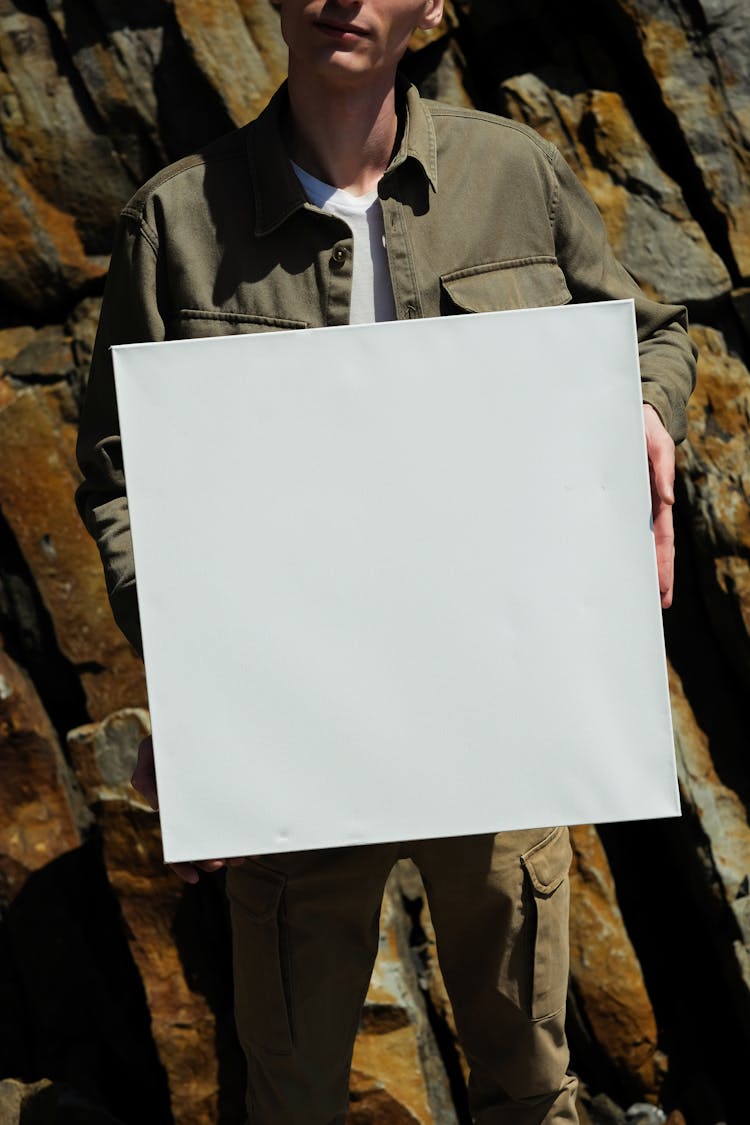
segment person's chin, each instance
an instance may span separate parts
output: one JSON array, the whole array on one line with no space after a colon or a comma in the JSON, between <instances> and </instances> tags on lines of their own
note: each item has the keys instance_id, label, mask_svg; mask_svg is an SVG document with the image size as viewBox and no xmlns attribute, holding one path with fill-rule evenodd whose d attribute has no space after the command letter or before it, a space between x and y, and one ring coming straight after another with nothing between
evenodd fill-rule
<instances>
[{"instance_id":1,"label":"person's chin","mask_svg":"<svg viewBox=\"0 0 750 1125\"><path fill-rule=\"evenodd\" d=\"M372 74L374 69L372 62L357 52L338 49L334 45L330 51L326 52L319 60L317 70L320 77L335 77L341 80L351 79L355 80L364 74Z\"/></svg>"}]
</instances>

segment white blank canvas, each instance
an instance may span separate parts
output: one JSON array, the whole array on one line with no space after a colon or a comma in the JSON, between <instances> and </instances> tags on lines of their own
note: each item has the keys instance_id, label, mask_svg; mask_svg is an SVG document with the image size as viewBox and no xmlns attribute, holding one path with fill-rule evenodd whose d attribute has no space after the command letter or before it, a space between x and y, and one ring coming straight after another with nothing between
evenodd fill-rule
<instances>
[{"instance_id":1,"label":"white blank canvas","mask_svg":"<svg viewBox=\"0 0 750 1125\"><path fill-rule=\"evenodd\" d=\"M607 303L119 347L114 354L166 859L172 861L679 814L647 473L632 302Z\"/></svg>"}]
</instances>

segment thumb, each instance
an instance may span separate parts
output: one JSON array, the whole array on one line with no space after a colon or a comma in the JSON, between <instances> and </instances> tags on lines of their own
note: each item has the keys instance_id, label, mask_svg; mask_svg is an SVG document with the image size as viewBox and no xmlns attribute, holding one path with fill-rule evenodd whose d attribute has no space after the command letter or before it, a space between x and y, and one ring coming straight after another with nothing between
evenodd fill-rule
<instances>
[{"instance_id":1,"label":"thumb","mask_svg":"<svg viewBox=\"0 0 750 1125\"><path fill-rule=\"evenodd\" d=\"M158 796L157 792L152 740L149 735L139 745L137 762L131 778L131 784L145 799L154 811L158 811Z\"/></svg>"}]
</instances>

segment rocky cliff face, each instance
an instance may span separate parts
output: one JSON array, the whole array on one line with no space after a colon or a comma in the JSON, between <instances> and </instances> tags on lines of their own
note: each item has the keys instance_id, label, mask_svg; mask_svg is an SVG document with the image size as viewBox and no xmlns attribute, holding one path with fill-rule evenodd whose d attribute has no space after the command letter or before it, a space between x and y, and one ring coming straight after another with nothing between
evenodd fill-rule
<instances>
[{"instance_id":1,"label":"rocky cliff face","mask_svg":"<svg viewBox=\"0 0 750 1125\"><path fill-rule=\"evenodd\" d=\"M147 718L143 671L110 620L98 559L73 510L75 428L116 216L139 184L160 167L256 114L283 76L285 53L268 0L90 0L0 0L0 1120L197 1123L242 1121L242 1062L232 1027L227 919L218 877L185 888L161 869L157 826L126 783ZM437 33L415 37L406 67L427 95L502 113L533 126L556 143L596 199L622 261L649 293L688 304L702 363L686 441L679 451L678 585L666 623L683 815L680 822L575 829L569 1039L586 1088L581 1117L596 1122L638 1121L657 1122L663 1105L673 1125L738 1125L747 1118L743 1060L750 1049L750 779L745 766L750 675L750 374L750 11L745 0L577 0L556 6L540 0L453 0ZM395 873L386 895L381 953L354 1055L352 1122L466 1122L465 1066L437 965L428 909L417 873L406 865Z\"/></svg>"}]
</instances>

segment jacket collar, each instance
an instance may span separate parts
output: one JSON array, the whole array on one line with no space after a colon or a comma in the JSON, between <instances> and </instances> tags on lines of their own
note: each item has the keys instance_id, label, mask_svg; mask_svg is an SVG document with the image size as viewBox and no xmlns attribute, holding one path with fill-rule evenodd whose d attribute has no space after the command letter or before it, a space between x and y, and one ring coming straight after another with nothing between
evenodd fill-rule
<instances>
[{"instance_id":1,"label":"jacket collar","mask_svg":"<svg viewBox=\"0 0 750 1125\"><path fill-rule=\"evenodd\" d=\"M269 234L307 203L305 194L292 168L284 140L284 119L289 112L287 88L285 82L277 91L264 111L247 127L246 134L251 179L255 200L255 235L262 236ZM437 159L435 133L431 117L414 86L407 84L400 89L405 97L406 119L401 143L387 170L387 176L411 157L415 160L433 188L437 192Z\"/></svg>"}]
</instances>

